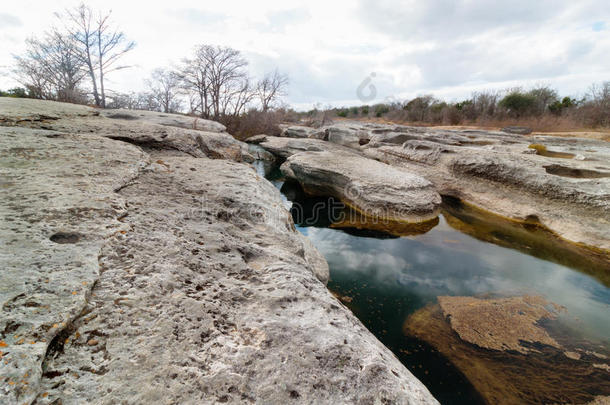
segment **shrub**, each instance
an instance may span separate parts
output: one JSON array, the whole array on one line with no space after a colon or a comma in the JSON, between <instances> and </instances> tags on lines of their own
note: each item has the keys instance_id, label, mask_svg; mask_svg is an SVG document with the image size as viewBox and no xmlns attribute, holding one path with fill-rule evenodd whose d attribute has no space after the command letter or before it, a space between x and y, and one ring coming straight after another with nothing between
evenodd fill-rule
<instances>
[{"instance_id":1,"label":"shrub","mask_svg":"<svg viewBox=\"0 0 610 405\"><path fill-rule=\"evenodd\" d=\"M388 106L384 104L379 104L375 106L375 115L376 117L380 117L385 114L389 112L390 110Z\"/></svg>"},{"instance_id":2,"label":"shrub","mask_svg":"<svg viewBox=\"0 0 610 405\"><path fill-rule=\"evenodd\" d=\"M359 108L354 106L350 108L350 113L355 116L358 116L359 114Z\"/></svg>"},{"instance_id":3,"label":"shrub","mask_svg":"<svg viewBox=\"0 0 610 405\"><path fill-rule=\"evenodd\" d=\"M499 106L505 108L512 115L516 117L521 117L533 113L535 108L536 102L536 97L530 94L526 94L519 91L513 91L507 95L499 102Z\"/></svg>"},{"instance_id":4,"label":"shrub","mask_svg":"<svg viewBox=\"0 0 610 405\"><path fill-rule=\"evenodd\" d=\"M361 111L362 115L368 115L369 113L369 107L368 105L364 105L363 107L362 105Z\"/></svg>"},{"instance_id":5,"label":"shrub","mask_svg":"<svg viewBox=\"0 0 610 405\"><path fill-rule=\"evenodd\" d=\"M577 100L573 99L569 97L564 97L561 102L557 100L548 106L549 111L554 114L557 115L561 115L561 114L565 108L566 109L574 107L577 105Z\"/></svg>"},{"instance_id":6,"label":"shrub","mask_svg":"<svg viewBox=\"0 0 610 405\"><path fill-rule=\"evenodd\" d=\"M425 121L428 109L429 109L430 105L436 102L432 95L427 95L414 98L404 105L403 109L408 111L407 118L411 121Z\"/></svg>"},{"instance_id":7,"label":"shrub","mask_svg":"<svg viewBox=\"0 0 610 405\"><path fill-rule=\"evenodd\" d=\"M0 97L6 97L25 98L30 98L31 96L30 92L24 88L19 87L15 87L6 91L1 91L0 89Z\"/></svg>"},{"instance_id":8,"label":"shrub","mask_svg":"<svg viewBox=\"0 0 610 405\"><path fill-rule=\"evenodd\" d=\"M254 135L263 134L278 136L281 132L279 125L284 119L286 112L282 110L269 110L265 112L253 109L236 117L230 116L222 117L219 121L227 127L227 132L236 138L242 140Z\"/></svg>"},{"instance_id":9,"label":"shrub","mask_svg":"<svg viewBox=\"0 0 610 405\"><path fill-rule=\"evenodd\" d=\"M337 116L346 118L348 114L348 110L346 109L341 109L336 112Z\"/></svg>"}]
</instances>

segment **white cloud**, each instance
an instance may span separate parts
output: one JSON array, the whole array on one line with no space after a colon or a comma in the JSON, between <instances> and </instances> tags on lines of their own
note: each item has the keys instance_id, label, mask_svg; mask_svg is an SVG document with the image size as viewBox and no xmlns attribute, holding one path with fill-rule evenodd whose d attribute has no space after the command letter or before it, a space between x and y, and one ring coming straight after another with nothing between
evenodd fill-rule
<instances>
[{"instance_id":1,"label":"white cloud","mask_svg":"<svg viewBox=\"0 0 610 405\"><path fill-rule=\"evenodd\" d=\"M252 75L258 76L276 67L290 76L290 93L286 101L294 105L306 107L318 102L325 104L359 104L355 89L373 71L378 101L391 96L405 98L425 93L451 98L467 97L473 90L543 82L553 84L563 94L574 94L584 91L591 83L610 79L610 38L607 33L610 10L605 0L561 1L544 0L536 2L521 0L511 2L463 1L440 0L424 2L418 1L334 2L314 0L287 3L279 0L250 2L232 0L212 1L132 2L113 0L91 0L86 3L103 10L112 9L114 19L138 46L126 59L135 68L114 73L110 78L112 88L124 91L141 90L150 71L156 67L169 65L188 55L196 44L205 43L231 46L240 50L249 58ZM23 52L23 42L29 35L38 34L55 22L53 12L76 5L75 1L22 1L4 0L0 17L0 67L12 64L12 54ZM0 89L15 84L6 74L0 77Z\"/></svg>"}]
</instances>

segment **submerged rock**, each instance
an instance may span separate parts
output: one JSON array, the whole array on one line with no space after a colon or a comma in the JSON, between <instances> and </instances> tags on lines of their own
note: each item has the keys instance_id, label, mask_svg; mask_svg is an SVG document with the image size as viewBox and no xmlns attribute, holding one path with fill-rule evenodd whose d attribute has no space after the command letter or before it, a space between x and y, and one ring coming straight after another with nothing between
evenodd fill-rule
<instances>
[{"instance_id":1,"label":"submerged rock","mask_svg":"<svg viewBox=\"0 0 610 405\"><path fill-rule=\"evenodd\" d=\"M529 296L493 299L480 299L472 297L462 297L440 296L438 301L444 316L449 319L451 326L462 339L483 348L495 350L512 350L524 353L530 351L522 342L538 343L560 348L559 344L542 328L536 324L543 319L553 319L560 308L552 305L542 297L534 296Z\"/></svg>"},{"instance_id":2,"label":"submerged rock","mask_svg":"<svg viewBox=\"0 0 610 405\"><path fill-rule=\"evenodd\" d=\"M608 383L608 372L595 366L600 361L595 356L583 355L577 360L566 356L563 349L550 345L534 345L525 352L519 347L514 350L496 350L497 344L493 341L489 342L486 336L488 323L484 320L487 315L497 312L484 307L480 323L474 314L480 309L478 299L470 309L464 309L472 314L470 325L472 331L468 332L473 341L489 345L492 350L461 339L439 305L432 305L421 309L409 316L404 325L404 330L407 335L418 338L437 351L461 371L487 403L505 405L528 403L561 404L575 404L604 403L610 394ZM528 304L520 310L529 311L525 314L513 313L511 319L501 316L495 324L501 321L507 322L506 326L498 325L500 333L514 325L517 330L521 324L519 317L532 318L531 308ZM522 307L523 303L516 301L517 306ZM459 299L469 297L446 297ZM513 345L512 337L507 340Z\"/></svg>"},{"instance_id":3,"label":"submerged rock","mask_svg":"<svg viewBox=\"0 0 610 405\"><path fill-rule=\"evenodd\" d=\"M345 203L369 217L410 222L422 222L432 220L438 216L441 200L431 183L419 176L361 156L324 151L326 152L308 152L291 155L281 167L282 173L287 177L298 181L306 192L315 195L328 195L337 197Z\"/></svg>"}]
</instances>

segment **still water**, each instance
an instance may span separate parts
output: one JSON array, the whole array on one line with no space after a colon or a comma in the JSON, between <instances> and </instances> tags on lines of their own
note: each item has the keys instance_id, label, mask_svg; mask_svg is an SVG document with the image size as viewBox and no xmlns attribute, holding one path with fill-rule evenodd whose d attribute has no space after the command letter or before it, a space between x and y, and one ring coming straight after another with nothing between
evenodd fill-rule
<instances>
[{"instance_id":1,"label":"still water","mask_svg":"<svg viewBox=\"0 0 610 405\"><path fill-rule=\"evenodd\" d=\"M609 349L610 325L610 290L608 286L608 263L553 242L551 236L539 230L498 224L481 218L452 201L445 201L445 207L437 225L421 234L398 237L382 232L351 228L333 229L333 222L318 213L314 221L308 216L312 206L326 199L304 197L297 184L285 183L277 170L266 175L283 193L299 231L307 236L328 261L331 279L327 285L354 313L430 390L442 404L475 404L484 402L463 373L432 347L403 331L405 320L416 311L437 302L437 297L442 295L483 297L539 295L566 308L559 318L563 333L580 341L584 340L604 349ZM600 387L602 394L608 387Z\"/></svg>"}]
</instances>

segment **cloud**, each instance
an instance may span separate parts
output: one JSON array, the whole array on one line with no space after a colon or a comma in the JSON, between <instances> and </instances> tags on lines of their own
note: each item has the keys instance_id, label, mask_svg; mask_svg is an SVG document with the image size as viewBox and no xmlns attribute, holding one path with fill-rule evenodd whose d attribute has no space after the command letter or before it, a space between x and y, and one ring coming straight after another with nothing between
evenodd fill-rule
<instances>
[{"instance_id":1,"label":"cloud","mask_svg":"<svg viewBox=\"0 0 610 405\"><path fill-rule=\"evenodd\" d=\"M240 49L250 62L251 75L256 78L276 68L290 76L288 103L306 109L317 103L337 105L361 104L355 90L373 71L377 97L370 104L394 97L400 99L428 93L441 97L462 98L477 90L523 85L542 81L555 85L562 95L576 95L592 83L610 79L610 37L606 36L610 12L605 0L556 0L498 2L475 0L389 1L364 2L313 0L298 0L287 5L283 0L264 0L254 3L245 3L235 0L198 4L185 0L174 0L171 5L144 8L137 4L120 0L88 0L94 8L113 9L113 18L138 46L124 61L138 68L112 73L113 88L125 91L136 91L144 89L144 80L155 67L170 65L189 55L197 44L216 44ZM49 26L52 13L71 4L71 0L62 0L59 5L41 1L26 12L18 0L5 0L0 18L0 40L10 34L11 42L4 40L0 55L0 65L11 64L11 54L23 53L23 40L32 34L39 35ZM7 86L5 78L0 77L0 89Z\"/></svg>"},{"instance_id":2,"label":"cloud","mask_svg":"<svg viewBox=\"0 0 610 405\"><path fill-rule=\"evenodd\" d=\"M19 17L6 13L0 13L0 29L3 27L18 27L23 25L23 24Z\"/></svg>"}]
</instances>

